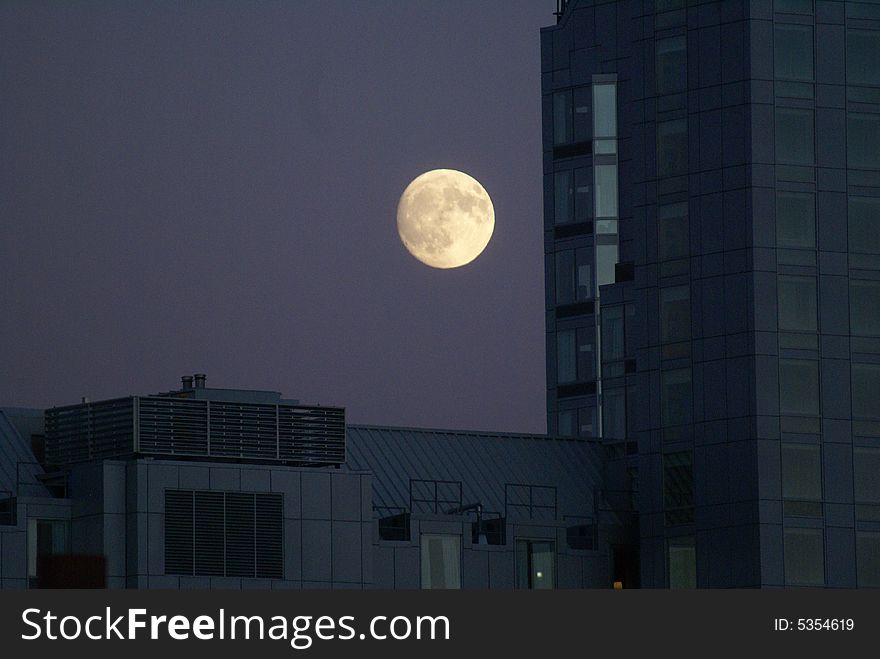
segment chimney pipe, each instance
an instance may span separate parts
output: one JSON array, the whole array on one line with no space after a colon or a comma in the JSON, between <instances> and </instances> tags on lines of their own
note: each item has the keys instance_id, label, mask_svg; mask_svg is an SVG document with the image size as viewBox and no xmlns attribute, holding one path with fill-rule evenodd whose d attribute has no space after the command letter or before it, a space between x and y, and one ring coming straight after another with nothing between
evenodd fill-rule
<instances>
[{"instance_id":1,"label":"chimney pipe","mask_svg":"<svg viewBox=\"0 0 880 659\"><path fill-rule=\"evenodd\" d=\"M193 387L193 376L181 376L182 388L184 390L191 390Z\"/></svg>"},{"instance_id":2,"label":"chimney pipe","mask_svg":"<svg viewBox=\"0 0 880 659\"><path fill-rule=\"evenodd\" d=\"M205 387L206 375L203 373L196 373L194 376L195 388L200 389Z\"/></svg>"}]
</instances>

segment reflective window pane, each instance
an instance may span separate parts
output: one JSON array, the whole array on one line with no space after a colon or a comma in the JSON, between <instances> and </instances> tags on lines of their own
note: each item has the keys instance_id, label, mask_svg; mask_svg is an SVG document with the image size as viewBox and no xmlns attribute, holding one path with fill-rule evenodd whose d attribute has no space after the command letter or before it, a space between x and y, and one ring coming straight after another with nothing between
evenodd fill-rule
<instances>
[{"instance_id":1,"label":"reflective window pane","mask_svg":"<svg viewBox=\"0 0 880 659\"><path fill-rule=\"evenodd\" d=\"M821 529L786 528L784 532L784 549L785 581L787 585L824 585L824 544Z\"/></svg>"},{"instance_id":2,"label":"reflective window pane","mask_svg":"<svg viewBox=\"0 0 880 659\"><path fill-rule=\"evenodd\" d=\"M685 202L660 206L658 212L658 256L660 260L672 260L687 257L689 252L688 204Z\"/></svg>"},{"instance_id":3,"label":"reflective window pane","mask_svg":"<svg viewBox=\"0 0 880 659\"><path fill-rule=\"evenodd\" d=\"M880 114L865 114L847 113L847 163L849 167L857 168L874 169L880 168Z\"/></svg>"},{"instance_id":4,"label":"reflective window pane","mask_svg":"<svg viewBox=\"0 0 880 659\"><path fill-rule=\"evenodd\" d=\"M662 343L671 343L689 340L691 336L691 328L689 286L664 287L660 289L660 337Z\"/></svg>"},{"instance_id":5,"label":"reflective window pane","mask_svg":"<svg viewBox=\"0 0 880 659\"><path fill-rule=\"evenodd\" d=\"M595 217L616 217L618 212L617 165L594 165L595 181L595 202L596 206L595 213Z\"/></svg>"},{"instance_id":6,"label":"reflective window pane","mask_svg":"<svg viewBox=\"0 0 880 659\"><path fill-rule=\"evenodd\" d=\"M616 110L616 84L612 83L608 84L593 84L593 97L594 117L593 128L594 138L611 137L616 137L617 133Z\"/></svg>"},{"instance_id":7,"label":"reflective window pane","mask_svg":"<svg viewBox=\"0 0 880 659\"><path fill-rule=\"evenodd\" d=\"M880 30L871 30L851 29L846 32L846 76L848 84L863 85L880 85Z\"/></svg>"},{"instance_id":8,"label":"reflective window pane","mask_svg":"<svg viewBox=\"0 0 880 659\"><path fill-rule=\"evenodd\" d=\"M880 420L880 397L878 393L880 389L880 364L869 364L853 363L851 367L852 381L852 405L853 417L861 419Z\"/></svg>"},{"instance_id":9,"label":"reflective window pane","mask_svg":"<svg viewBox=\"0 0 880 659\"><path fill-rule=\"evenodd\" d=\"M857 585L861 588L880 588L880 532L856 531Z\"/></svg>"},{"instance_id":10,"label":"reflective window pane","mask_svg":"<svg viewBox=\"0 0 880 659\"><path fill-rule=\"evenodd\" d=\"M805 444L783 443L781 456L782 462L782 485L783 497L789 499L817 501L822 500L822 481L820 449L819 445Z\"/></svg>"},{"instance_id":11,"label":"reflective window pane","mask_svg":"<svg viewBox=\"0 0 880 659\"><path fill-rule=\"evenodd\" d=\"M850 310L851 334L859 336L880 336L880 281L872 281L850 280Z\"/></svg>"},{"instance_id":12,"label":"reflective window pane","mask_svg":"<svg viewBox=\"0 0 880 659\"><path fill-rule=\"evenodd\" d=\"M658 176L662 178L683 175L687 173L688 162L687 145L687 122L682 119L657 123L657 158Z\"/></svg>"},{"instance_id":13,"label":"reflective window pane","mask_svg":"<svg viewBox=\"0 0 880 659\"><path fill-rule=\"evenodd\" d=\"M815 416L819 415L819 379L818 362L813 360L779 359L779 388L780 412L784 415L806 415Z\"/></svg>"},{"instance_id":14,"label":"reflective window pane","mask_svg":"<svg viewBox=\"0 0 880 659\"><path fill-rule=\"evenodd\" d=\"M863 253L880 254L880 197L855 197L849 196L848 204L849 251Z\"/></svg>"},{"instance_id":15,"label":"reflective window pane","mask_svg":"<svg viewBox=\"0 0 880 659\"><path fill-rule=\"evenodd\" d=\"M775 28L774 47L775 74L776 78L788 80L813 81L813 26L803 25L777 24Z\"/></svg>"},{"instance_id":16,"label":"reflective window pane","mask_svg":"<svg viewBox=\"0 0 880 659\"><path fill-rule=\"evenodd\" d=\"M782 108L776 107L776 162L809 165L814 163L814 123L812 110L797 108Z\"/></svg>"},{"instance_id":17,"label":"reflective window pane","mask_svg":"<svg viewBox=\"0 0 880 659\"><path fill-rule=\"evenodd\" d=\"M553 110L554 144L557 145L571 143L573 130L571 112L572 104L571 91L564 91L553 94Z\"/></svg>"},{"instance_id":18,"label":"reflective window pane","mask_svg":"<svg viewBox=\"0 0 880 659\"><path fill-rule=\"evenodd\" d=\"M555 584L555 542L543 540L529 540L517 539L515 545L515 557L517 569L516 586L521 589L553 589Z\"/></svg>"},{"instance_id":19,"label":"reflective window pane","mask_svg":"<svg viewBox=\"0 0 880 659\"><path fill-rule=\"evenodd\" d=\"M776 212L777 247L792 249L815 249L815 198L813 194L787 191L777 191Z\"/></svg>"},{"instance_id":20,"label":"reflective window pane","mask_svg":"<svg viewBox=\"0 0 880 659\"><path fill-rule=\"evenodd\" d=\"M661 402L662 406L661 413L663 426L671 426L687 424L692 421L693 402L691 370L687 368L665 371L661 373Z\"/></svg>"},{"instance_id":21,"label":"reflective window pane","mask_svg":"<svg viewBox=\"0 0 880 659\"><path fill-rule=\"evenodd\" d=\"M656 89L658 95L670 94L683 92L687 86L686 36L681 36L656 40Z\"/></svg>"},{"instance_id":22,"label":"reflective window pane","mask_svg":"<svg viewBox=\"0 0 880 659\"><path fill-rule=\"evenodd\" d=\"M693 537L673 538L668 541L668 565L669 589L691 589L696 588L696 552L695 541Z\"/></svg>"},{"instance_id":23,"label":"reflective window pane","mask_svg":"<svg viewBox=\"0 0 880 659\"><path fill-rule=\"evenodd\" d=\"M815 277L787 276L779 275L777 285L779 330L816 331L817 327L817 314L816 281Z\"/></svg>"},{"instance_id":24,"label":"reflective window pane","mask_svg":"<svg viewBox=\"0 0 880 659\"><path fill-rule=\"evenodd\" d=\"M421 565L422 589L460 589L460 577L461 535L421 534Z\"/></svg>"},{"instance_id":25,"label":"reflective window pane","mask_svg":"<svg viewBox=\"0 0 880 659\"><path fill-rule=\"evenodd\" d=\"M570 170L555 171L554 178L554 219L556 224L562 224L570 222L572 218L574 190L573 185L573 172Z\"/></svg>"},{"instance_id":26,"label":"reflective window pane","mask_svg":"<svg viewBox=\"0 0 880 659\"><path fill-rule=\"evenodd\" d=\"M597 285L603 285L615 282L615 266L618 260L618 244L598 244L596 248L597 259L596 272Z\"/></svg>"}]
</instances>

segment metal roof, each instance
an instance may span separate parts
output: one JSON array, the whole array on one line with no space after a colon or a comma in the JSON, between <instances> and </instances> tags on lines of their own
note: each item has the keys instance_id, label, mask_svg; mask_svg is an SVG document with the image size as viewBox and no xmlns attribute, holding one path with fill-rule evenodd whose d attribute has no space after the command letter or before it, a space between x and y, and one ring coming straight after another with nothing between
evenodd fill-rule
<instances>
[{"instance_id":1,"label":"metal roof","mask_svg":"<svg viewBox=\"0 0 880 659\"><path fill-rule=\"evenodd\" d=\"M30 437L23 438L12 419L25 419L34 423L42 423L43 410L19 408L0 408L0 492L7 492L14 496L50 496L49 492L36 476L44 472L37 462L30 445Z\"/></svg>"},{"instance_id":2,"label":"metal roof","mask_svg":"<svg viewBox=\"0 0 880 659\"><path fill-rule=\"evenodd\" d=\"M593 490L601 486L601 462L594 444L579 439L558 439L535 435L354 425L347 426L348 452L347 465L353 469L373 472L374 507L410 509L410 479L461 481L463 503L481 503L486 511L505 512L505 484L556 487L557 518L568 516L590 516L593 512Z\"/></svg>"}]
</instances>

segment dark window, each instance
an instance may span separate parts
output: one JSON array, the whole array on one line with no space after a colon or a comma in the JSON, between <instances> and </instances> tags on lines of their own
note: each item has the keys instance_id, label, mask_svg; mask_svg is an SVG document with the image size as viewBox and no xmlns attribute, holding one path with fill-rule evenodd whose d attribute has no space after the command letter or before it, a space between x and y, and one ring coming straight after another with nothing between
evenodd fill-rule
<instances>
[{"instance_id":1,"label":"dark window","mask_svg":"<svg viewBox=\"0 0 880 659\"><path fill-rule=\"evenodd\" d=\"M851 367L852 371L852 402L853 416L862 419L880 420L880 378L880 364L871 364L853 363Z\"/></svg>"},{"instance_id":2,"label":"dark window","mask_svg":"<svg viewBox=\"0 0 880 659\"><path fill-rule=\"evenodd\" d=\"M32 518L28 520L28 569L29 587L34 588L40 587L40 564L43 559L54 556L63 556L71 553L70 522L66 520L41 520Z\"/></svg>"},{"instance_id":3,"label":"dark window","mask_svg":"<svg viewBox=\"0 0 880 659\"><path fill-rule=\"evenodd\" d=\"M573 141L572 99L571 91L561 91L553 94L553 115L554 137L554 145L568 144Z\"/></svg>"},{"instance_id":4,"label":"dark window","mask_svg":"<svg viewBox=\"0 0 880 659\"><path fill-rule=\"evenodd\" d=\"M626 403L625 390L622 388L610 388L603 391L602 398L603 432L604 439L626 439Z\"/></svg>"},{"instance_id":5,"label":"dark window","mask_svg":"<svg viewBox=\"0 0 880 659\"><path fill-rule=\"evenodd\" d=\"M880 448L856 446L853 450L854 492L857 518L880 522Z\"/></svg>"},{"instance_id":6,"label":"dark window","mask_svg":"<svg viewBox=\"0 0 880 659\"><path fill-rule=\"evenodd\" d=\"M851 334L859 336L880 336L880 281L850 280L850 310Z\"/></svg>"},{"instance_id":7,"label":"dark window","mask_svg":"<svg viewBox=\"0 0 880 659\"><path fill-rule=\"evenodd\" d=\"M849 196L848 201L849 246L850 252L880 254L880 197L853 197Z\"/></svg>"},{"instance_id":8,"label":"dark window","mask_svg":"<svg viewBox=\"0 0 880 659\"><path fill-rule=\"evenodd\" d=\"M547 540L535 540L517 539L515 548L516 560L516 571L517 575L516 584L518 589L553 589L555 585L555 543Z\"/></svg>"},{"instance_id":9,"label":"dark window","mask_svg":"<svg viewBox=\"0 0 880 659\"><path fill-rule=\"evenodd\" d=\"M576 435L575 425L576 427L577 410L573 409L567 410L559 410L557 417L557 434L561 437L572 437Z\"/></svg>"},{"instance_id":10,"label":"dark window","mask_svg":"<svg viewBox=\"0 0 880 659\"><path fill-rule=\"evenodd\" d=\"M780 330L811 331L816 331L817 325L816 279L814 277L790 276L779 275L778 280L778 317Z\"/></svg>"},{"instance_id":11,"label":"dark window","mask_svg":"<svg viewBox=\"0 0 880 659\"><path fill-rule=\"evenodd\" d=\"M824 584L824 543L821 529L787 528L784 531L784 549L785 581L786 585L809 585L818 586Z\"/></svg>"},{"instance_id":12,"label":"dark window","mask_svg":"<svg viewBox=\"0 0 880 659\"><path fill-rule=\"evenodd\" d=\"M554 173L554 218L556 224L564 224L572 221L574 201L573 174L573 170L561 170Z\"/></svg>"},{"instance_id":13,"label":"dark window","mask_svg":"<svg viewBox=\"0 0 880 659\"><path fill-rule=\"evenodd\" d=\"M575 218L575 222L584 222L588 220L592 217L592 177L590 168L579 168L574 171L575 183L575 196L574 200Z\"/></svg>"},{"instance_id":14,"label":"dark window","mask_svg":"<svg viewBox=\"0 0 880 659\"><path fill-rule=\"evenodd\" d=\"M670 538L667 543L668 559L668 576L670 589L696 589L696 556L695 537L689 537L682 537Z\"/></svg>"},{"instance_id":15,"label":"dark window","mask_svg":"<svg viewBox=\"0 0 880 659\"><path fill-rule=\"evenodd\" d=\"M779 359L779 388L780 412L784 415L802 415L819 416L819 385L818 362L811 360L787 359Z\"/></svg>"},{"instance_id":16,"label":"dark window","mask_svg":"<svg viewBox=\"0 0 880 659\"><path fill-rule=\"evenodd\" d=\"M266 578L283 578L283 527L282 494L266 494L180 490L165 490L165 574L197 576L232 576Z\"/></svg>"},{"instance_id":17,"label":"dark window","mask_svg":"<svg viewBox=\"0 0 880 659\"><path fill-rule=\"evenodd\" d=\"M625 354L624 306L611 306L603 309L601 314L602 330L602 354L603 364L609 364L623 361ZM612 377L622 375L616 367L612 367L612 373L605 372L606 377Z\"/></svg>"},{"instance_id":18,"label":"dark window","mask_svg":"<svg viewBox=\"0 0 880 659\"><path fill-rule=\"evenodd\" d=\"M847 166L854 168L875 169L880 168L880 114L867 114L847 113Z\"/></svg>"},{"instance_id":19,"label":"dark window","mask_svg":"<svg viewBox=\"0 0 880 659\"><path fill-rule=\"evenodd\" d=\"M815 198L813 194L787 191L777 191L776 208L777 247L793 249L815 249Z\"/></svg>"},{"instance_id":20,"label":"dark window","mask_svg":"<svg viewBox=\"0 0 880 659\"><path fill-rule=\"evenodd\" d=\"M449 534L421 534L421 575L423 589L459 589L461 585L461 536Z\"/></svg>"},{"instance_id":21,"label":"dark window","mask_svg":"<svg viewBox=\"0 0 880 659\"><path fill-rule=\"evenodd\" d=\"M17 524L17 499L8 492L0 492L0 525L6 525L13 526Z\"/></svg>"},{"instance_id":22,"label":"dark window","mask_svg":"<svg viewBox=\"0 0 880 659\"><path fill-rule=\"evenodd\" d=\"M808 15L813 13L813 0L774 0L774 10L779 13L800 14L806 14Z\"/></svg>"},{"instance_id":23,"label":"dark window","mask_svg":"<svg viewBox=\"0 0 880 659\"><path fill-rule=\"evenodd\" d=\"M658 211L658 256L661 261L684 258L689 256L689 241L688 208L687 202L659 206Z\"/></svg>"},{"instance_id":24,"label":"dark window","mask_svg":"<svg viewBox=\"0 0 880 659\"><path fill-rule=\"evenodd\" d=\"M657 123L657 156L658 178L680 176L687 173L688 159L687 121L682 119Z\"/></svg>"},{"instance_id":25,"label":"dark window","mask_svg":"<svg viewBox=\"0 0 880 659\"><path fill-rule=\"evenodd\" d=\"M863 85L880 85L880 31L872 30L851 29L846 32L846 78L848 84Z\"/></svg>"},{"instance_id":26,"label":"dark window","mask_svg":"<svg viewBox=\"0 0 880 659\"><path fill-rule=\"evenodd\" d=\"M856 536L857 568L857 587L880 588L880 533L857 531Z\"/></svg>"},{"instance_id":27,"label":"dark window","mask_svg":"<svg viewBox=\"0 0 880 659\"><path fill-rule=\"evenodd\" d=\"M378 520L378 527L379 537L384 540L391 541L410 541L410 513L404 512L393 515L389 515Z\"/></svg>"},{"instance_id":28,"label":"dark window","mask_svg":"<svg viewBox=\"0 0 880 659\"><path fill-rule=\"evenodd\" d=\"M796 501L815 502L822 501L822 481L820 448L817 444L783 443L781 455L782 467L782 486L783 498ZM796 514L808 509L792 508L791 513Z\"/></svg>"},{"instance_id":29,"label":"dark window","mask_svg":"<svg viewBox=\"0 0 880 659\"><path fill-rule=\"evenodd\" d=\"M779 162L806 165L811 165L814 161L814 122L812 110L796 108L788 108L776 107L776 160Z\"/></svg>"},{"instance_id":30,"label":"dark window","mask_svg":"<svg viewBox=\"0 0 880 659\"><path fill-rule=\"evenodd\" d=\"M691 328L689 287L688 285L660 288L660 338L662 343L671 343L685 341L691 339Z\"/></svg>"},{"instance_id":31,"label":"dark window","mask_svg":"<svg viewBox=\"0 0 880 659\"><path fill-rule=\"evenodd\" d=\"M563 305L590 300L593 296L592 271L592 250L585 248L574 250L565 250L556 253L556 305Z\"/></svg>"},{"instance_id":32,"label":"dark window","mask_svg":"<svg viewBox=\"0 0 880 659\"><path fill-rule=\"evenodd\" d=\"M557 331L558 380L559 384L581 381L595 380L595 366L594 343L595 330L591 327L585 327L576 329Z\"/></svg>"},{"instance_id":33,"label":"dark window","mask_svg":"<svg viewBox=\"0 0 880 659\"><path fill-rule=\"evenodd\" d=\"M686 424L692 421L693 404L691 368L682 368L661 372L661 384L662 422L664 426L673 426Z\"/></svg>"},{"instance_id":34,"label":"dark window","mask_svg":"<svg viewBox=\"0 0 880 659\"><path fill-rule=\"evenodd\" d=\"M776 24L775 29L774 49L775 75L777 79L804 81L813 81L813 27L805 25Z\"/></svg>"},{"instance_id":35,"label":"dark window","mask_svg":"<svg viewBox=\"0 0 880 659\"><path fill-rule=\"evenodd\" d=\"M656 86L658 95L670 94L683 92L687 88L686 36L678 36L656 40Z\"/></svg>"},{"instance_id":36,"label":"dark window","mask_svg":"<svg viewBox=\"0 0 880 659\"><path fill-rule=\"evenodd\" d=\"M663 455L663 484L665 517L667 525L673 525L688 524L694 522L694 496L693 455L691 451L682 451Z\"/></svg>"}]
</instances>

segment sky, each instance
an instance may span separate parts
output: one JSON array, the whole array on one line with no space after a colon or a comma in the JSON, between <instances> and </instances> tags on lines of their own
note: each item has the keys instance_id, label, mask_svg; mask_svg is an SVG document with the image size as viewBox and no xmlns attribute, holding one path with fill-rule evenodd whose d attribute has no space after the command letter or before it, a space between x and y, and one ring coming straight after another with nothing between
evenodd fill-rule
<instances>
[{"instance_id":1,"label":"sky","mask_svg":"<svg viewBox=\"0 0 880 659\"><path fill-rule=\"evenodd\" d=\"M208 386L275 390L304 402L346 406L349 423L524 432L545 432L545 375L539 29L554 22L554 0L345 1L39 2L29 0L0 3L0 406L46 407L177 388L182 374L206 372ZM395 216L398 199L412 178L432 168L460 169L480 181L492 198L496 215L495 234L481 257L453 271L428 268L410 255L398 239Z\"/></svg>"}]
</instances>

